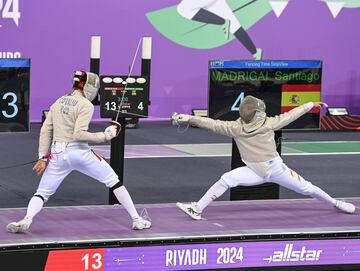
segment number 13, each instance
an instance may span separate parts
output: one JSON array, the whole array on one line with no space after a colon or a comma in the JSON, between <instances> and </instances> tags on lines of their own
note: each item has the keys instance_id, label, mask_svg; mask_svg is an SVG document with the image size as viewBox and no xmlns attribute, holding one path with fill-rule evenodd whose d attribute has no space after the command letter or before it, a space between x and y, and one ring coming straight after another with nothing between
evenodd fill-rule
<instances>
[{"instance_id":1,"label":"number 13","mask_svg":"<svg viewBox=\"0 0 360 271\"><path fill-rule=\"evenodd\" d=\"M95 263L91 264L92 269L100 269L102 266L102 255L99 253L94 253L92 256L93 260L94 258ZM80 260L84 261L84 270L89 270L89 253L88 253L84 255L84 257Z\"/></svg>"}]
</instances>

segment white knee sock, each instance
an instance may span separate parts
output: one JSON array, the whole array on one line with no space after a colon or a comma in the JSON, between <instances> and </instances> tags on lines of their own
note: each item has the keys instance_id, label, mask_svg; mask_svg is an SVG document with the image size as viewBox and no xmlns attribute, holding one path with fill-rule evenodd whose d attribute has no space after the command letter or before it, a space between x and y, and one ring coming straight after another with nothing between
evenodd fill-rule
<instances>
[{"instance_id":1,"label":"white knee sock","mask_svg":"<svg viewBox=\"0 0 360 271\"><path fill-rule=\"evenodd\" d=\"M134 205L130 195L127 190L124 186L122 186L120 187L115 189L113 192L120 203L126 210L129 214L133 220L139 218L139 215Z\"/></svg>"},{"instance_id":2,"label":"white knee sock","mask_svg":"<svg viewBox=\"0 0 360 271\"><path fill-rule=\"evenodd\" d=\"M225 186L219 181L212 186L210 188L201 199L197 202L196 207L197 207L197 211L201 213L210 203L222 195L228 188Z\"/></svg>"},{"instance_id":3,"label":"white knee sock","mask_svg":"<svg viewBox=\"0 0 360 271\"><path fill-rule=\"evenodd\" d=\"M29 202L26 215L24 219L28 219L32 220L34 216L40 212L42 208L44 203L42 199L40 197L34 196L33 196Z\"/></svg>"}]
</instances>

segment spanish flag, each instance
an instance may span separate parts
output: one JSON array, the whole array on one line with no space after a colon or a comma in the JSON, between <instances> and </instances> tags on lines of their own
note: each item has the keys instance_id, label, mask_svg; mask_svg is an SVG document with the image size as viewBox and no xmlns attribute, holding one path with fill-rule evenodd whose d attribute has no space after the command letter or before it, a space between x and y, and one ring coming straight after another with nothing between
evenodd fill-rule
<instances>
[{"instance_id":1,"label":"spanish flag","mask_svg":"<svg viewBox=\"0 0 360 271\"><path fill-rule=\"evenodd\" d=\"M294 108L311 101L316 102L320 101L321 97L321 84L283 84L282 87L281 109L281 113L287 112ZM318 113L320 109L314 108L309 112L314 113Z\"/></svg>"}]
</instances>

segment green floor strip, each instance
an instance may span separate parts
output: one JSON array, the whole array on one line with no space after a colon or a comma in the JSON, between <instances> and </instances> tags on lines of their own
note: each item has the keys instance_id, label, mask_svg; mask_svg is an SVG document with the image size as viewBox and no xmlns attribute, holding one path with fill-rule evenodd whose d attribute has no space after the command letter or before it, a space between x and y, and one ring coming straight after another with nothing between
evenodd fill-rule
<instances>
[{"instance_id":1,"label":"green floor strip","mask_svg":"<svg viewBox=\"0 0 360 271\"><path fill-rule=\"evenodd\" d=\"M338 142L337 141L331 142L328 141L324 142L282 142L282 152L285 153L339 153L356 152L360 152L360 141L345 141L347 142L342 141Z\"/></svg>"}]
</instances>

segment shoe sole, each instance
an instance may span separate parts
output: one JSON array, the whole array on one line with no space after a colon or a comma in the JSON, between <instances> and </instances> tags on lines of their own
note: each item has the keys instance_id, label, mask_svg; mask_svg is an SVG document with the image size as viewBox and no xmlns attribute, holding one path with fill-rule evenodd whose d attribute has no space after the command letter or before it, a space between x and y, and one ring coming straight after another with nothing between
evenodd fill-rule
<instances>
[{"instance_id":1,"label":"shoe sole","mask_svg":"<svg viewBox=\"0 0 360 271\"><path fill-rule=\"evenodd\" d=\"M145 225L145 226L141 228L137 227L132 227L133 230L138 230L149 229L151 227L151 223L150 225Z\"/></svg>"},{"instance_id":2,"label":"shoe sole","mask_svg":"<svg viewBox=\"0 0 360 271\"><path fill-rule=\"evenodd\" d=\"M187 207L183 206L183 204L178 202L177 204L176 202L176 206L182 211L192 218L194 220L200 220L202 219L201 216L194 216L190 214L187 210Z\"/></svg>"},{"instance_id":3,"label":"shoe sole","mask_svg":"<svg viewBox=\"0 0 360 271\"><path fill-rule=\"evenodd\" d=\"M350 211L345 210L338 207L336 207L338 210L344 213L350 214L354 214L356 212L357 208L354 204L354 209Z\"/></svg>"},{"instance_id":4,"label":"shoe sole","mask_svg":"<svg viewBox=\"0 0 360 271\"><path fill-rule=\"evenodd\" d=\"M340 209L341 212L348 214L354 214L356 212L356 208L352 211L348 211Z\"/></svg>"},{"instance_id":5,"label":"shoe sole","mask_svg":"<svg viewBox=\"0 0 360 271\"><path fill-rule=\"evenodd\" d=\"M6 227L7 231L12 233L25 232L27 229L22 228L20 225L16 225L12 223L8 224Z\"/></svg>"}]
</instances>

